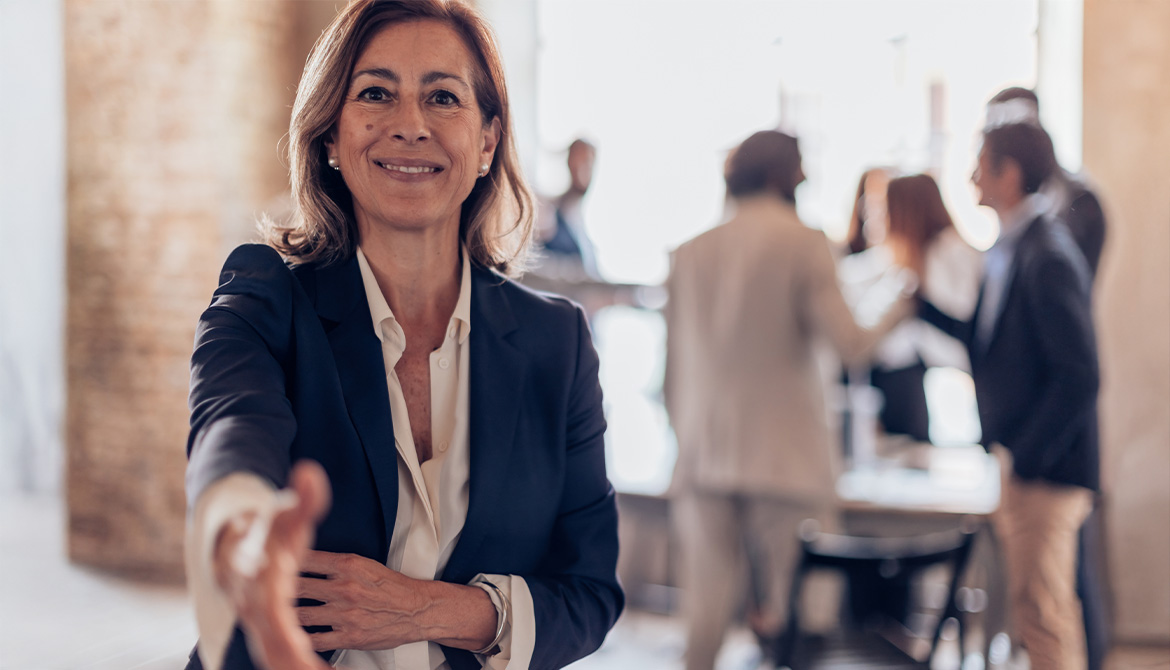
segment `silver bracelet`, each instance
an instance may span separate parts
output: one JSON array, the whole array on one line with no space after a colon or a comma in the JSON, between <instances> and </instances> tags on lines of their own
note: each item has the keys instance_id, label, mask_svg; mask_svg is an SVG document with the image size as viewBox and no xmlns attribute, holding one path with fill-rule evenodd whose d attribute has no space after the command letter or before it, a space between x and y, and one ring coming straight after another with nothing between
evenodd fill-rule
<instances>
[{"instance_id":1,"label":"silver bracelet","mask_svg":"<svg viewBox=\"0 0 1170 670\"><path fill-rule=\"evenodd\" d=\"M510 602L506 594L494 583L485 579L473 585L479 587L484 587L492 601L493 605L496 609L498 622L496 634L493 640L480 650L471 650L474 655L494 655L500 652L498 645L504 636L510 616ZM491 596L493 592L496 597Z\"/></svg>"}]
</instances>

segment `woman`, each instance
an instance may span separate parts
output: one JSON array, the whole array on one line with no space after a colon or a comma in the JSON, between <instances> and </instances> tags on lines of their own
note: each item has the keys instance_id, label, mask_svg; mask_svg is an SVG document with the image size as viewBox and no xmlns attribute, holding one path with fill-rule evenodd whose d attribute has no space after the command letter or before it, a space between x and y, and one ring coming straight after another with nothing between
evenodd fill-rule
<instances>
[{"instance_id":1,"label":"woman","mask_svg":"<svg viewBox=\"0 0 1170 670\"><path fill-rule=\"evenodd\" d=\"M887 241L895 264L914 271L919 279L921 294L935 305L944 305L948 312L966 318L973 312L978 295L978 287L982 264L981 254L965 242L959 234L944 203L937 182L928 174L917 174L891 179L887 191L887 202L889 226ZM965 351L959 343L921 321L913 320L904 324L887 338L890 342L903 337L924 373L927 367L955 367L968 370L969 365ZM920 382L911 392L921 395L925 404L925 393Z\"/></svg>"},{"instance_id":2,"label":"woman","mask_svg":"<svg viewBox=\"0 0 1170 670\"><path fill-rule=\"evenodd\" d=\"M877 417L886 433L905 435L917 441L928 441L928 411L923 384L926 368L906 338L904 328L898 328L875 351L873 367L848 370L849 381L863 385L867 383L882 392L883 399ZM895 174L894 170L886 168L872 168L861 175L847 239L848 254L841 262L841 274L846 284L856 293L858 287L875 283L896 266L892 257L889 236L888 187ZM859 445L850 444L850 451L861 451Z\"/></svg>"},{"instance_id":3,"label":"woman","mask_svg":"<svg viewBox=\"0 0 1170 670\"><path fill-rule=\"evenodd\" d=\"M831 528L835 501L836 457L817 352L826 342L846 361L861 360L886 331L911 312L909 300L899 301L872 330L858 327L839 289L832 252L823 233L804 226L795 212L795 189L804 178L796 139L777 131L762 131L747 138L726 163L725 177L735 216L675 250L668 282L666 404L678 441L679 455L672 484L672 510L680 541L687 630L687 670L711 670L749 575L756 595L751 622L763 639L779 634L797 548L797 527L805 518L818 518Z\"/></svg>"},{"instance_id":4,"label":"woman","mask_svg":"<svg viewBox=\"0 0 1170 670\"><path fill-rule=\"evenodd\" d=\"M517 270L531 229L531 199L518 170L499 55L484 20L462 4L440 0L359 0L342 11L314 47L298 90L290 131L291 182L297 213L290 228L272 230L271 247L250 244L230 254L210 308L201 316L192 363L188 493L192 510L188 562L202 638L191 668L317 668L328 662L350 668L415 669L501 667L558 668L596 649L624 606L616 575L616 503L604 469L602 397L597 377L598 363L581 310L563 299L535 295L504 278Z\"/></svg>"}]
</instances>

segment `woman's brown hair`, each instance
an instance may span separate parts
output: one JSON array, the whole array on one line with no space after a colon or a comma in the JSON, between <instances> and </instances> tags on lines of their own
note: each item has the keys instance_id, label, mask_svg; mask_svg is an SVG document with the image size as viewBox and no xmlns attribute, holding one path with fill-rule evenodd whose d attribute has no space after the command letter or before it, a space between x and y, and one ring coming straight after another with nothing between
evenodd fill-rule
<instances>
[{"instance_id":1,"label":"woman's brown hair","mask_svg":"<svg viewBox=\"0 0 1170 670\"><path fill-rule=\"evenodd\" d=\"M473 86L484 124L498 118L502 135L487 176L479 179L462 207L459 235L475 265L516 276L523 268L532 231L533 199L520 171L501 59L490 28L476 10L454 0L356 0L343 9L319 38L309 56L296 94L289 131L288 154L294 214L287 226L267 221L265 233L268 243L294 262L327 264L351 257L356 247L358 235L351 196L340 174L327 166L324 141L340 115L354 63L373 37L388 25L415 20L436 20L452 28L465 42L475 61Z\"/></svg>"},{"instance_id":2,"label":"woman's brown hair","mask_svg":"<svg viewBox=\"0 0 1170 670\"><path fill-rule=\"evenodd\" d=\"M952 218L946 208L936 181L925 173L891 179L887 192L888 224L888 241L893 249L897 262L919 273L923 272L926 249L939 234L954 227Z\"/></svg>"}]
</instances>

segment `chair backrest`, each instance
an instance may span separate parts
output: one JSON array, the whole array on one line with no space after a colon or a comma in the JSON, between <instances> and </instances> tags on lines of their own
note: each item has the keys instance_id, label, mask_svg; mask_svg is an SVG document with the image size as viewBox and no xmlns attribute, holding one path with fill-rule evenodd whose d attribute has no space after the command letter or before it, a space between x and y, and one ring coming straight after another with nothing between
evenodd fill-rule
<instances>
[{"instance_id":1,"label":"chair backrest","mask_svg":"<svg viewBox=\"0 0 1170 670\"><path fill-rule=\"evenodd\" d=\"M960 526L953 530L909 537L865 537L823 533L811 522L801 527L801 558L796 568L789 596L788 629L785 646L791 649L800 637L799 608L803 578L809 571L823 569L835 570L845 575L850 587L848 617L854 625L871 625L880 617L905 627L909 612L911 579L926 569L942 565L950 566L950 576L945 605L934 627L930 645L930 656L935 652L944 624L948 618L960 616L955 596L980 524L972 519L964 519ZM960 640L964 632L960 624Z\"/></svg>"}]
</instances>

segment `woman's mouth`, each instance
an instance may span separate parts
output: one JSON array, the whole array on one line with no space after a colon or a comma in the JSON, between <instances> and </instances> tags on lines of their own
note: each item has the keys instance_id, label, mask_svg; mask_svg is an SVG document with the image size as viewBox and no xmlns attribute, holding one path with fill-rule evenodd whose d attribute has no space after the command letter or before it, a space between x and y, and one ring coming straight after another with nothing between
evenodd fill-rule
<instances>
[{"instance_id":1,"label":"woman's mouth","mask_svg":"<svg viewBox=\"0 0 1170 670\"><path fill-rule=\"evenodd\" d=\"M413 174L436 173L443 169L436 166L412 166L389 163L378 161L373 161L379 166L389 171L398 172L408 174Z\"/></svg>"}]
</instances>

